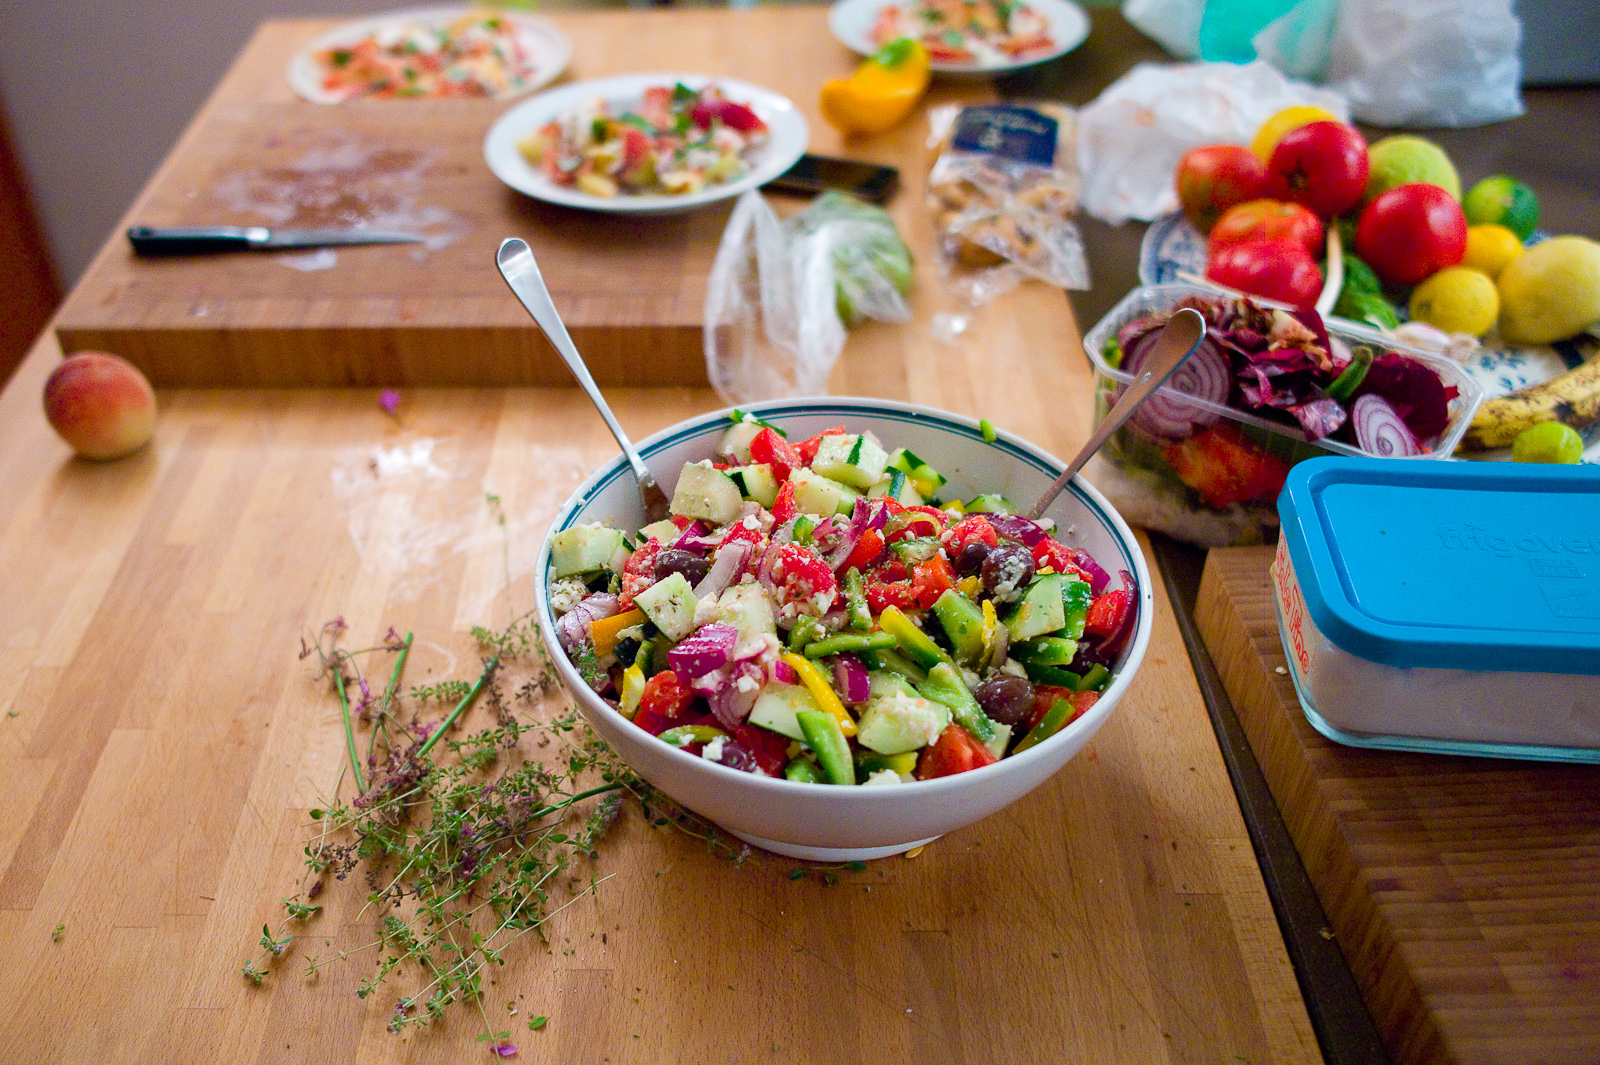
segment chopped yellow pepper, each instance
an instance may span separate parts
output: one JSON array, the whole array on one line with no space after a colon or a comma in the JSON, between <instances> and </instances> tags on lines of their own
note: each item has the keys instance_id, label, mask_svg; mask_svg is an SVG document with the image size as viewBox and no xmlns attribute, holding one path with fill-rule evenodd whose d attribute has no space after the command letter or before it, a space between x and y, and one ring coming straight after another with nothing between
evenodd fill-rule
<instances>
[{"instance_id":1,"label":"chopped yellow pepper","mask_svg":"<svg viewBox=\"0 0 1600 1065\"><path fill-rule=\"evenodd\" d=\"M818 704L819 708L837 720L841 730L847 738L857 734L857 726L828 680L813 662L793 652L782 655L782 660L792 668Z\"/></svg>"},{"instance_id":2,"label":"chopped yellow pepper","mask_svg":"<svg viewBox=\"0 0 1600 1065\"><path fill-rule=\"evenodd\" d=\"M639 609L635 608L613 616L594 621L591 626L591 634L597 655L601 656L611 653L618 641L618 635L627 628L643 624L647 619L645 614Z\"/></svg>"},{"instance_id":3,"label":"chopped yellow pepper","mask_svg":"<svg viewBox=\"0 0 1600 1065\"><path fill-rule=\"evenodd\" d=\"M909 38L901 38L885 45L860 65L849 78L829 80L822 88L819 102L822 115L832 125L846 135L880 133L897 124L911 112L927 87L930 79L929 55L921 44Z\"/></svg>"},{"instance_id":4,"label":"chopped yellow pepper","mask_svg":"<svg viewBox=\"0 0 1600 1065\"><path fill-rule=\"evenodd\" d=\"M623 671L620 710L623 715L631 720L638 707L647 682L640 667L635 664Z\"/></svg>"},{"instance_id":5,"label":"chopped yellow pepper","mask_svg":"<svg viewBox=\"0 0 1600 1065\"><path fill-rule=\"evenodd\" d=\"M976 576L968 576L955 583L957 590L971 599L977 599L982 586L980 578Z\"/></svg>"},{"instance_id":6,"label":"chopped yellow pepper","mask_svg":"<svg viewBox=\"0 0 1600 1065\"><path fill-rule=\"evenodd\" d=\"M994 635L998 625L998 620L996 611L991 600L985 598L981 603L983 622L982 634L984 647L986 652L992 651L994 646Z\"/></svg>"}]
</instances>

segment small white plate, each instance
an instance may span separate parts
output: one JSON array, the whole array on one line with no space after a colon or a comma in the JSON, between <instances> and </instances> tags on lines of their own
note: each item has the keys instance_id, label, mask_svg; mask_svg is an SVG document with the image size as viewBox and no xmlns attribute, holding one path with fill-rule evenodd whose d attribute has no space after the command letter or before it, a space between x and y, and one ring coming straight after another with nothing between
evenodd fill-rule
<instances>
[{"instance_id":1,"label":"small white plate","mask_svg":"<svg viewBox=\"0 0 1600 1065\"><path fill-rule=\"evenodd\" d=\"M484 156L492 173L511 188L550 203L605 212L632 214L667 214L681 212L732 197L764 184L788 170L806 150L810 133L805 119L788 99L772 91L734 79L682 74L641 74L577 82L541 94L510 109L494 123L484 141ZM615 114L638 106L647 88L678 83L695 90L714 84L731 100L749 106L768 127L769 139L750 158L751 169L741 178L684 195L639 195L597 196L551 182L538 168L527 162L516 142L566 112L599 99L607 100Z\"/></svg>"},{"instance_id":2,"label":"small white plate","mask_svg":"<svg viewBox=\"0 0 1600 1065\"><path fill-rule=\"evenodd\" d=\"M324 66L314 57L321 51L355 44L381 29L413 25L432 27L445 26L464 16L483 13L484 9L465 6L438 6L401 10L343 24L314 39L291 59L287 73L288 81L296 93L314 103L334 104L357 98L323 89ZM495 13L515 25L524 48L533 56L533 67L495 98L510 99L549 84L565 70L572 56L572 43L565 33L549 22L519 13L500 10Z\"/></svg>"},{"instance_id":3,"label":"small white plate","mask_svg":"<svg viewBox=\"0 0 1600 1065\"><path fill-rule=\"evenodd\" d=\"M1083 9L1069 0L1025 0L1026 4L1047 21L1049 34L1054 43L1050 49L1016 58L1000 55L983 58L969 64L934 60L930 65L934 72L945 74L998 74L1022 69L1054 59L1074 49L1086 39L1089 31L1089 20ZM838 0L829 11L829 24L834 36L847 47L864 56L871 56L881 46L873 40L871 33L883 8L893 3L905 8L914 0Z\"/></svg>"}]
</instances>

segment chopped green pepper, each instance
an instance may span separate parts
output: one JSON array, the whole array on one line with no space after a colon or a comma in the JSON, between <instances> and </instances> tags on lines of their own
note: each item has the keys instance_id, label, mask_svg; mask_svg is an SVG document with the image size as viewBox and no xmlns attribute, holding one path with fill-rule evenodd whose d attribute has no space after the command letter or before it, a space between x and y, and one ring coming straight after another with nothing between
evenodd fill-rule
<instances>
[{"instance_id":1,"label":"chopped green pepper","mask_svg":"<svg viewBox=\"0 0 1600 1065\"><path fill-rule=\"evenodd\" d=\"M1020 753L1044 741L1052 736L1068 723L1074 713L1072 704L1067 699L1056 699L1039 723L1018 743L1012 754Z\"/></svg>"},{"instance_id":2,"label":"chopped green pepper","mask_svg":"<svg viewBox=\"0 0 1600 1065\"><path fill-rule=\"evenodd\" d=\"M995 725L984 713L954 666L947 662L941 662L930 669L926 680L916 686L919 693L925 698L942 704L949 708L955 721L982 743L988 743L995 734Z\"/></svg>"},{"instance_id":3,"label":"chopped green pepper","mask_svg":"<svg viewBox=\"0 0 1600 1065\"><path fill-rule=\"evenodd\" d=\"M1077 686L1077 691L1103 691L1110 679L1111 675L1109 669L1105 666L1097 663L1091 666L1085 673L1082 679Z\"/></svg>"},{"instance_id":4,"label":"chopped green pepper","mask_svg":"<svg viewBox=\"0 0 1600 1065\"><path fill-rule=\"evenodd\" d=\"M658 738L680 748L695 743L706 744L719 737L727 737L727 732L710 725L697 724L673 727L660 733Z\"/></svg>"},{"instance_id":5,"label":"chopped green pepper","mask_svg":"<svg viewBox=\"0 0 1600 1065\"><path fill-rule=\"evenodd\" d=\"M1025 662L1023 664L1029 680L1036 684L1050 685L1078 691L1083 679L1078 674L1056 666Z\"/></svg>"},{"instance_id":6,"label":"chopped green pepper","mask_svg":"<svg viewBox=\"0 0 1600 1065\"><path fill-rule=\"evenodd\" d=\"M1043 636L1012 646L1011 656L1026 665L1067 666L1073 661L1077 652L1077 641L1053 636Z\"/></svg>"},{"instance_id":7,"label":"chopped green pepper","mask_svg":"<svg viewBox=\"0 0 1600 1065\"><path fill-rule=\"evenodd\" d=\"M807 709L796 711L796 719L807 742L816 754L829 782L835 785L856 785L853 761L848 743L835 718L824 711Z\"/></svg>"},{"instance_id":8,"label":"chopped green pepper","mask_svg":"<svg viewBox=\"0 0 1600 1065\"><path fill-rule=\"evenodd\" d=\"M815 659L837 654L887 650L897 646L897 638L886 632L867 633L841 633L813 641L805 645L803 653L806 658Z\"/></svg>"},{"instance_id":9,"label":"chopped green pepper","mask_svg":"<svg viewBox=\"0 0 1600 1065\"><path fill-rule=\"evenodd\" d=\"M815 762L804 759L797 758L786 764L784 771L785 778L791 781L807 783L826 783L826 779L822 770Z\"/></svg>"},{"instance_id":10,"label":"chopped green pepper","mask_svg":"<svg viewBox=\"0 0 1600 1065\"><path fill-rule=\"evenodd\" d=\"M879 620L881 628L895 637L901 650L911 659L924 668L930 669L939 664L951 662L949 657L896 606L887 606L880 615Z\"/></svg>"},{"instance_id":11,"label":"chopped green pepper","mask_svg":"<svg viewBox=\"0 0 1600 1065\"><path fill-rule=\"evenodd\" d=\"M894 650L882 650L884 651L869 652L876 661L868 664L870 669L879 669L897 674L917 684L927 679L927 671Z\"/></svg>"},{"instance_id":12,"label":"chopped green pepper","mask_svg":"<svg viewBox=\"0 0 1600 1065\"><path fill-rule=\"evenodd\" d=\"M851 628L863 632L871 629L872 621L870 607L865 596L863 576L858 568L852 566L845 575L844 588L848 621Z\"/></svg>"},{"instance_id":13,"label":"chopped green pepper","mask_svg":"<svg viewBox=\"0 0 1600 1065\"><path fill-rule=\"evenodd\" d=\"M821 637L825 631L822 625L814 618L809 615L801 615L790 632L787 641L787 646L792 650L798 651L809 643Z\"/></svg>"}]
</instances>

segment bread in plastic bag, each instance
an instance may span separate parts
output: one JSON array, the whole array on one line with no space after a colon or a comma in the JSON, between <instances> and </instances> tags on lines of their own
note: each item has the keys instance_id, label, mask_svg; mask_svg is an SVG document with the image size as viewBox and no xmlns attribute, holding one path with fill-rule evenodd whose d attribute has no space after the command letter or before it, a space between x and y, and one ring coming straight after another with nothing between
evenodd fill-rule
<instances>
[{"instance_id":1,"label":"bread in plastic bag","mask_svg":"<svg viewBox=\"0 0 1600 1065\"><path fill-rule=\"evenodd\" d=\"M942 150L929 175L927 196L947 268L976 304L1013 282L996 279L1022 274L1065 288L1088 288L1089 276L1080 235L1072 219L1077 209L1080 189L1074 156L1075 112L1056 103L937 109L930 117Z\"/></svg>"},{"instance_id":2,"label":"bread in plastic bag","mask_svg":"<svg viewBox=\"0 0 1600 1065\"><path fill-rule=\"evenodd\" d=\"M821 394L844 343L847 327L867 318L902 322L911 316L905 297L911 286L913 258L887 212L838 193L826 193L784 223L756 190L741 195L727 223L708 283L704 330L708 377L720 396L735 403L793 395Z\"/></svg>"}]
</instances>

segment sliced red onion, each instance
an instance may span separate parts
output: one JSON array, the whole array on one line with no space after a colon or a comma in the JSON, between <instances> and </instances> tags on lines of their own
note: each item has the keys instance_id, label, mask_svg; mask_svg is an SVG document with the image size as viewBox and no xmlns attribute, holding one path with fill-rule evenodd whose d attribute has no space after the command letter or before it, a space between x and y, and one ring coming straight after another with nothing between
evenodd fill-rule
<instances>
[{"instance_id":1,"label":"sliced red onion","mask_svg":"<svg viewBox=\"0 0 1600 1065\"><path fill-rule=\"evenodd\" d=\"M1108 572L1102 568L1086 550L1080 548L1072 550L1072 560L1089 578L1092 594L1099 595L1109 583L1110 577Z\"/></svg>"},{"instance_id":2,"label":"sliced red onion","mask_svg":"<svg viewBox=\"0 0 1600 1065\"><path fill-rule=\"evenodd\" d=\"M849 524L841 535L838 543L828 554L825 559L831 568L837 570L843 565L867 531L874 527L873 522L875 518L880 527L886 518L886 508L881 506L873 506L863 499L858 499L855 503Z\"/></svg>"},{"instance_id":3,"label":"sliced red onion","mask_svg":"<svg viewBox=\"0 0 1600 1065\"><path fill-rule=\"evenodd\" d=\"M1193 402L1190 397L1225 407L1231 386L1231 364L1213 340L1207 339L1192 353L1131 417L1129 423L1144 435L1155 439L1181 441L1192 435L1196 428L1214 424L1222 415ZM1123 368L1130 374L1138 374L1138 365L1132 360L1124 360ZM1139 348L1142 357L1149 352L1151 344Z\"/></svg>"},{"instance_id":4,"label":"sliced red onion","mask_svg":"<svg viewBox=\"0 0 1600 1065\"><path fill-rule=\"evenodd\" d=\"M615 615L618 609L616 596L608 593L596 593L587 597L557 621L558 636L565 648L570 652L587 640L593 621Z\"/></svg>"},{"instance_id":5,"label":"sliced red onion","mask_svg":"<svg viewBox=\"0 0 1600 1065\"><path fill-rule=\"evenodd\" d=\"M1368 393L1357 398L1350 409L1358 446L1367 453L1381 457L1409 457L1424 454L1421 444L1406 425L1404 420L1389 402L1375 393Z\"/></svg>"},{"instance_id":6,"label":"sliced red onion","mask_svg":"<svg viewBox=\"0 0 1600 1065\"><path fill-rule=\"evenodd\" d=\"M787 684L796 685L800 683L798 675L791 665L779 659L771 663L771 674L774 681Z\"/></svg>"},{"instance_id":7,"label":"sliced red onion","mask_svg":"<svg viewBox=\"0 0 1600 1065\"><path fill-rule=\"evenodd\" d=\"M719 594L732 583L748 558L753 546L749 541L735 540L720 547L715 554L713 564L703 579L694 586L693 592L697 599Z\"/></svg>"},{"instance_id":8,"label":"sliced red onion","mask_svg":"<svg viewBox=\"0 0 1600 1065\"><path fill-rule=\"evenodd\" d=\"M670 546L677 549L694 550L687 544L705 536L711 531L703 522L696 520L686 526Z\"/></svg>"},{"instance_id":9,"label":"sliced red onion","mask_svg":"<svg viewBox=\"0 0 1600 1065\"><path fill-rule=\"evenodd\" d=\"M1140 606L1139 591L1136 580L1132 574L1125 570L1118 570L1123 590L1129 593L1128 609L1124 612L1120 625L1101 643L1101 653L1108 664L1114 662L1120 654L1126 642L1134 630Z\"/></svg>"},{"instance_id":10,"label":"sliced red onion","mask_svg":"<svg viewBox=\"0 0 1600 1065\"><path fill-rule=\"evenodd\" d=\"M1030 548L1047 538L1047 532L1039 523L1017 515L1007 515L989 514L984 517L1000 536L1006 539L1017 541Z\"/></svg>"},{"instance_id":11,"label":"sliced red onion","mask_svg":"<svg viewBox=\"0 0 1600 1065\"><path fill-rule=\"evenodd\" d=\"M867 669L863 663L852 655L835 655L832 659L834 686L843 702L852 706L864 705L871 697L870 682Z\"/></svg>"},{"instance_id":12,"label":"sliced red onion","mask_svg":"<svg viewBox=\"0 0 1600 1065\"><path fill-rule=\"evenodd\" d=\"M731 658L738 640L738 630L732 625L721 622L713 622L702 627L668 651L669 666L678 676L694 679L701 678L727 665Z\"/></svg>"},{"instance_id":13,"label":"sliced red onion","mask_svg":"<svg viewBox=\"0 0 1600 1065\"><path fill-rule=\"evenodd\" d=\"M712 672L691 682L692 689L705 695L714 715L720 723L729 728L737 727L747 717L759 695L765 675L763 669L752 661L746 660Z\"/></svg>"}]
</instances>

